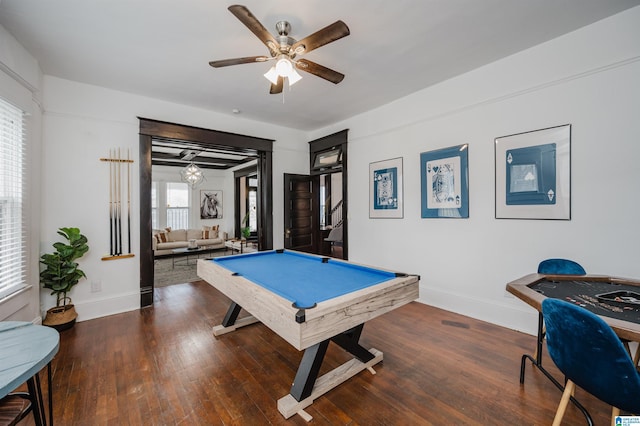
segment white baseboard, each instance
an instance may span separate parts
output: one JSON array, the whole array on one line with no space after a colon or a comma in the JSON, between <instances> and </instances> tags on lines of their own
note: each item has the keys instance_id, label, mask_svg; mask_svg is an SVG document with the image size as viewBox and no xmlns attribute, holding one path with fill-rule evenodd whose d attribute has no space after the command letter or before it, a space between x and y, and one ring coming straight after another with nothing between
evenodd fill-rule
<instances>
[{"instance_id":1,"label":"white baseboard","mask_svg":"<svg viewBox=\"0 0 640 426\"><path fill-rule=\"evenodd\" d=\"M79 322L107 316L135 310L140 308L140 293L138 292L121 295L112 298L95 300L77 303L74 303L78 316L77 321Z\"/></svg>"},{"instance_id":2,"label":"white baseboard","mask_svg":"<svg viewBox=\"0 0 640 426\"><path fill-rule=\"evenodd\" d=\"M420 286L420 297L418 301L439 308L473 318L532 335L537 335L538 312L533 308L519 301L523 307L512 306L511 302L502 304L489 299L472 298L464 294L443 291ZM516 298L504 299L507 301Z\"/></svg>"}]
</instances>

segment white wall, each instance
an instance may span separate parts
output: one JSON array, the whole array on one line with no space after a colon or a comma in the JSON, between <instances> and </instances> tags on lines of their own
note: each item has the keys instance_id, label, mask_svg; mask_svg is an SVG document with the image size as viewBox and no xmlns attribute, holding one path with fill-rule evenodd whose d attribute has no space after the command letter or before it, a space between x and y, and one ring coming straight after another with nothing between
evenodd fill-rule
<instances>
[{"instance_id":1,"label":"white wall","mask_svg":"<svg viewBox=\"0 0 640 426\"><path fill-rule=\"evenodd\" d=\"M56 229L65 226L79 227L89 240L90 250L79 262L89 279L74 288L71 295L79 315L79 321L139 308L139 246L138 135L139 123L137 117L141 117L266 138L275 139L273 156L274 182L274 227L277 231L274 236L274 246L282 246L282 220L283 214L282 173L308 171L308 156L307 137L302 132L247 120L231 115L222 115L199 109L61 79L45 75L44 82L44 94L42 200L43 207L41 251L50 251L52 242L57 241ZM132 237L135 257L108 261L100 260L109 251L108 208L108 166L98 159L107 156L111 148L131 149L135 171L132 175ZM232 186L225 180L225 214L232 195ZM43 292L44 309L54 305L53 297ZM91 293L91 281L101 281L102 292Z\"/></svg>"},{"instance_id":2,"label":"white wall","mask_svg":"<svg viewBox=\"0 0 640 426\"><path fill-rule=\"evenodd\" d=\"M350 260L421 275L421 302L534 334L537 315L534 310L505 292L505 285L510 281L535 271L540 260L553 257L571 258L581 263L589 273L607 274L626 277L640 277L640 229L638 225L640 169L640 6L626 12L409 96L378 109L313 132L312 139L349 127L349 246ZM571 221L507 220L494 218L494 138L564 124L572 124L572 217ZM420 219L420 152L469 143L470 215L469 219ZM404 168L404 219L368 219L368 163L403 156Z\"/></svg>"}]
</instances>

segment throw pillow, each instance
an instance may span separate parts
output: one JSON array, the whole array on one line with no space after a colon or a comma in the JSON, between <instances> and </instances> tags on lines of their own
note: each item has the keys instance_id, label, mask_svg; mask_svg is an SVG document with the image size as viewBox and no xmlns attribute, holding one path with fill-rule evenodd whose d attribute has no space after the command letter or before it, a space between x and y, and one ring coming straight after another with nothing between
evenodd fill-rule
<instances>
[{"instance_id":1,"label":"throw pillow","mask_svg":"<svg viewBox=\"0 0 640 426\"><path fill-rule=\"evenodd\" d=\"M215 230L211 229L207 230L203 230L202 237L204 239L213 239L218 238L218 233L217 226L215 227L216 229Z\"/></svg>"},{"instance_id":2,"label":"throw pillow","mask_svg":"<svg viewBox=\"0 0 640 426\"><path fill-rule=\"evenodd\" d=\"M163 232L162 232L155 235L157 243L164 243L168 242L168 238L167 233Z\"/></svg>"}]
</instances>

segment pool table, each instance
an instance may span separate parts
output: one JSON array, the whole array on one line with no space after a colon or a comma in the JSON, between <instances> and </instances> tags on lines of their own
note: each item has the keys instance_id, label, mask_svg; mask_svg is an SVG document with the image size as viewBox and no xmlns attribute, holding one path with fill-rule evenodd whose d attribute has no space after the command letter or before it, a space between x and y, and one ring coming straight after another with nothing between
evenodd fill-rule
<instances>
[{"instance_id":1,"label":"pool table","mask_svg":"<svg viewBox=\"0 0 640 426\"><path fill-rule=\"evenodd\" d=\"M372 366L381 361L384 354L375 348L367 350L358 343L365 322L417 299L419 295L419 276L393 272L336 259L288 250L276 250L198 260L198 275L233 301L221 325L214 327L214 335L219 336L255 322L260 321L297 349L305 351L289 394L278 400L278 409L286 419L297 413L307 420L312 418L303 410L317 398L364 369L374 373ZM318 375L328 344L332 341L355 357L318 379ZM238 320L241 308L251 315Z\"/></svg>"}]
</instances>

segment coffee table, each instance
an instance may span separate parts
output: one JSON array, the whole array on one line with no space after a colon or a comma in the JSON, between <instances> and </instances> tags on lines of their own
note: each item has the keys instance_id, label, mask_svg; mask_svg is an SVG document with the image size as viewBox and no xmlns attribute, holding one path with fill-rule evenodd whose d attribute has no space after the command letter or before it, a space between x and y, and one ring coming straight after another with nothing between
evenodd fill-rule
<instances>
[{"instance_id":1,"label":"coffee table","mask_svg":"<svg viewBox=\"0 0 640 426\"><path fill-rule=\"evenodd\" d=\"M170 255L172 259L172 268L175 268L176 261L176 257L186 257L186 265L189 265L189 260L190 256L195 256L196 262L202 253L210 253L218 249L210 246L200 246L196 248L179 248L171 250L172 254Z\"/></svg>"},{"instance_id":2,"label":"coffee table","mask_svg":"<svg viewBox=\"0 0 640 426\"><path fill-rule=\"evenodd\" d=\"M249 249L249 245L248 245L246 240L230 239L232 240L229 240L225 241L225 247L231 250L232 251L236 251L242 254L243 253L250 251L254 251L253 249ZM251 245L254 243L248 243Z\"/></svg>"}]
</instances>

